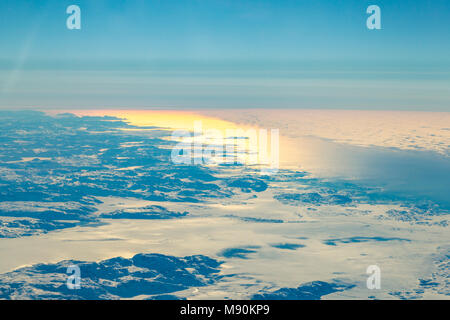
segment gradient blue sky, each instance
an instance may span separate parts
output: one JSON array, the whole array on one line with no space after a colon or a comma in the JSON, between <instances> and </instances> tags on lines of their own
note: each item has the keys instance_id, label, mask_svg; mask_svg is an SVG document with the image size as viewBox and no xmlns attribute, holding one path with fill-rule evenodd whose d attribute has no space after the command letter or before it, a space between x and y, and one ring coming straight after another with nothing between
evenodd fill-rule
<instances>
[{"instance_id":1,"label":"gradient blue sky","mask_svg":"<svg viewBox=\"0 0 450 320\"><path fill-rule=\"evenodd\" d=\"M153 0L141 1L105 0L39 0L1 0L0 5L0 107L127 107L285 107L449 110L450 97L444 90L450 79L450 0L423 1L347 0L288 1L284 0L197 0ZM366 8L371 4L378 4L382 11L382 30L367 30L366 25ZM66 29L66 7L71 4L80 5L82 12L82 30ZM313 93L314 97L300 96L292 87ZM416 88L429 91L419 93L419 101L413 96ZM376 100L370 100L371 92L367 86L376 91ZM390 91L395 83L399 86L396 92ZM364 88L357 86L366 80ZM269 86L271 95L265 98ZM332 86L323 92L323 86Z\"/></svg>"}]
</instances>

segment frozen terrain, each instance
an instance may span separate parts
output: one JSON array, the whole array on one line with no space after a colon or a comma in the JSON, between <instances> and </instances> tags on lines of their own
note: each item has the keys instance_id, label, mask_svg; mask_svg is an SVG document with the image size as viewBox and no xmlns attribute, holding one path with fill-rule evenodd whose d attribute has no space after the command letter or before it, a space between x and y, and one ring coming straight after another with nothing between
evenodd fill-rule
<instances>
[{"instance_id":1,"label":"frozen terrain","mask_svg":"<svg viewBox=\"0 0 450 320\"><path fill-rule=\"evenodd\" d=\"M450 298L450 248L450 208L445 199L448 187L440 197L429 196L428 192L401 192L381 183L317 174L299 167L285 166L275 175L262 175L256 168L240 165L181 165L170 162L171 146L170 131L156 126L136 126L111 116L78 116L67 114L50 116L39 112L0 112L0 299L340 299L391 299ZM381 268L381 289L368 290L366 268L375 264ZM81 269L81 289L67 289L67 266L76 264ZM430 152L445 154L449 149L435 143ZM441 176L447 175L448 162L443 161L442 169ZM426 142L418 144L417 149L423 149Z\"/></svg>"}]
</instances>

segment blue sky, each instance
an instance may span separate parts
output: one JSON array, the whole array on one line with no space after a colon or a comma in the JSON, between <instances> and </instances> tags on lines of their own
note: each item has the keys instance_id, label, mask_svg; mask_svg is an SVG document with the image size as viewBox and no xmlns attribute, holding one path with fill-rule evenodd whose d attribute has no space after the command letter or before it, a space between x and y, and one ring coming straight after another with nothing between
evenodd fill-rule
<instances>
[{"instance_id":1,"label":"blue sky","mask_svg":"<svg viewBox=\"0 0 450 320\"><path fill-rule=\"evenodd\" d=\"M42 0L38 1L2 0L0 4L0 95L0 106L65 105L66 101L57 101L65 96L53 79L67 77L67 86L78 86L78 92L66 92L73 102L78 100L76 95L84 93L82 87L93 75L86 72L96 72L102 92L93 93L95 99L84 98L79 104L85 106L110 106L118 99L107 100L108 91L104 79L114 77L126 87L127 83L121 75L104 73L110 71L135 72L154 69L180 78L179 73L188 69L191 75L202 73L214 78L221 76L217 69L237 77L257 71L269 77L292 70L301 71L303 77L322 77L324 81L330 81L330 74L339 74L350 82L355 71L362 77L381 80L380 69L389 80L393 73L403 73L402 79L420 81L434 80L439 84L449 80L450 50L450 4L449 0L419 1L349 0L345 1L327 0L306 1L268 0L211 0L207 1L183 0L171 1L153 0L141 1L103 0ZM183 99L175 84L169 81L167 86L172 86L176 92L172 96L168 93L150 97L142 90L140 102L129 101L136 106L178 106ZM82 30L67 30L66 25L66 7L75 3L81 7ZM366 9L371 3L381 7L382 30L367 30L366 25ZM235 104L239 97L230 90L223 93L230 101L230 107L246 106L245 101ZM200 85L194 91L199 103L194 99L184 107L202 105L200 100L205 99ZM448 103L446 96L443 101L431 105L432 109L442 110ZM308 107L307 102L297 103L294 98L285 107ZM332 107L325 99L320 103L313 103L311 107ZM224 107L215 104L212 95L203 106ZM248 97L251 106L266 105ZM69 77L69 72L84 72L84 81L77 73ZM411 109L428 108L422 102ZM52 87L60 91L53 93L44 91ZM386 108L396 107L392 99ZM401 108L408 108L408 101L404 100ZM364 108L372 108L369 104L359 103ZM124 95L121 107L128 103ZM346 108L343 100L337 107ZM47 74L36 75L36 69ZM64 75L56 73L62 70L68 71ZM78 82L69 82L74 75ZM17 85L23 94L18 96Z\"/></svg>"},{"instance_id":2,"label":"blue sky","mask_svg":"<svg viewBox=\"0 0 450 320\"><path fill-rule=\"evenodd\" d=\"M42 0L38 1L2 0L0 4L0 32L2 44L1 58L15 58L27 45L29 58L66 59L109 59L113 58L128 59L287 59L410 59L418 60L431 59L450 59L450 2L446 0L418 1L348 0L344 1L328 0L305 1L267 0L215 0L203 1L187 0L165 1L157 0L135 1L109 0ZM371 4L378 4L382 11L382 30L372 32L365 27L366 9ZM69 4L78 4L82 11L82 31L68 30L65 24L67 16L65 10Z\"/></svg>"}]
</instances>

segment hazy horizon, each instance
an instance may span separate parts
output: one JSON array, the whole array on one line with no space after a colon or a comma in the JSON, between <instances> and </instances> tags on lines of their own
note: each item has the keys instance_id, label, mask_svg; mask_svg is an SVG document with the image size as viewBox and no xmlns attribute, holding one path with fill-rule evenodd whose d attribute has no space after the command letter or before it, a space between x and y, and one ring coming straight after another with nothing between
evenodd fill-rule
<instances>
[{"instance_id":1,"label":"hazy horizon","mask_svg":"<svg viewBox=\"0 0 450 320\"><path fill-rule=\"evenodd\" d=\"M3 0L0 4L0 37L4 44L0 53L0 109L84 108L178 108L182 109L255 108L345 109L450 111L450 24L450 3L446 1L404 1L400 3L383 0L375 1L381 11L381 30L369 30L366 26L367 8L372 2L355 0L340 2L327 0L313 1L209 1L181 0L175 5L163 2L76 1L81 11L81 30L68 30L66 8L73 2L49 0L33 2Z\"/></svg>"}]
</instances>

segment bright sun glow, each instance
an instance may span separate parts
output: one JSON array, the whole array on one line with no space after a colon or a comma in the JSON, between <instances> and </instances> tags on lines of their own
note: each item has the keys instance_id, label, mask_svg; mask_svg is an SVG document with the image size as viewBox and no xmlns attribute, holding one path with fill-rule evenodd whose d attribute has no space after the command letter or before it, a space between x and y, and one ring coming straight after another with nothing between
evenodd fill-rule
<instances>
[{"instance_id":1,"label":"bright sun glow","mask_svg":"<svg viewBox=\"0 0 450 320\"><path fill-rule=\"evenodd\" d=\"M238 124L211 116L201 114L200 112L190 111L160 110L72 110L71 113L80 116L112 116L122 119L131 125L142 127L152 126L162 128L173 131L180 130L184 130L197 133L200 131L201 135L193 135L192 138L183 138L183 142L191 144L195 150L201 149L205 146L214 146L214 155L212 163L222 163L231 159L225 159L219 154L229 152L230 143L234 150L233 161L249 165L269 165L272 169L279 166L279 149L278 132L276 136L265 130L257 127L244 124Z\"/></svg>"}]
</instances>

